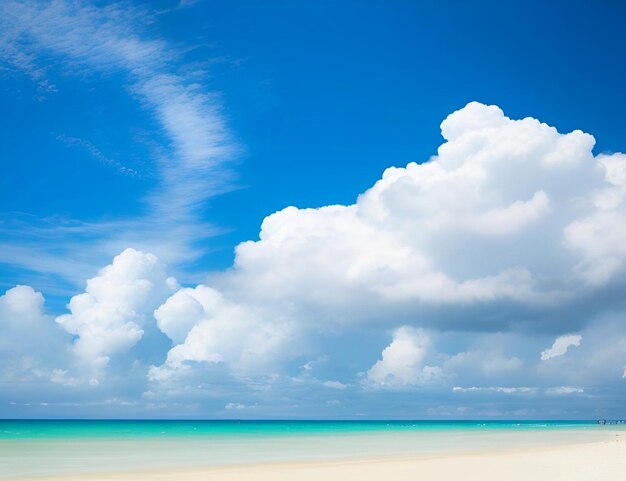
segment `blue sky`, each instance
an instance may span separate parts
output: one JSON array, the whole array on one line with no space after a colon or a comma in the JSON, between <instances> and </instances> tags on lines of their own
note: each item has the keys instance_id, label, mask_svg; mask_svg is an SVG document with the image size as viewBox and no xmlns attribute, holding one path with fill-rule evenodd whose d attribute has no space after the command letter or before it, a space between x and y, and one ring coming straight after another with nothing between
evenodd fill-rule
<instances>
[{"instance_id":1,"label":"blue sky","mask_svg":"<svg viewBox=\"0 0 626 481\"><path fill-rule=\"evenodd\" d=\"M618 415L626 393L626 335L623 294L626 283L626 159L626 98L622 84L626 9L621 2L588 3L438 2L29 2L9 1L0 6L0 94L2 101L0 203L0 312L5 334L0 344L0 415L11 417L101 416L122 417L597 417Z\"/></svg>"}]
</instances>

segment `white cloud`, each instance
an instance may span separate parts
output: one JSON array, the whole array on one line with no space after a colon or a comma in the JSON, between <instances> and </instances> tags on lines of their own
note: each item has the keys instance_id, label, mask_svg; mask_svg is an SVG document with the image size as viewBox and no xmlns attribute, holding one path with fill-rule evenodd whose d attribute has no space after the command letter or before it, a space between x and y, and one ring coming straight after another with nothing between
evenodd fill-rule
<instances>
[{"instance_id":1,"label":"white cloud","mask_svg":"<svg viewBox=\"0 0 626 481\"><path fill-rule=\"evenodd\" d=\"M200 321L205 317L206 310L220 303L221 297L218 292L205 286L199 286L195 289L183 288L170 297L154 313L159 329L177 344L183 343L191 329Z\"/></svg>"},{"instance_id":2,"label":"white cloud","mask_svg":"<svg viewBox=\"0 0 626 481\"><path fill-rule=\"evenodd\" d=\"M567 246L580 254L582 258L576 267L582 278L592 285L601 285L606 283L623 270L626 263L626 232L622 227L626 221L626 155L621 153L609 155L598 155L597 160L604 168L606 184L596 192L593 198L595 209L591 215L574 221L565 229L565 241Z\"/></svg>"},{"instance_id":3,"label":"white cloud","mask_svg":"<svg viewBox=\"0 0 626 481\"><path fill-rule=\"evenodd\" d=\"M333 389L343 390L347 388L347 385L338 381L330 380L323 382L323 386Z\"/></svg>"},{"instance_id":4,"label":"white cloud","mask_svg":"<svg viewBox=\"0 0 626 481\"><path fill-rule=\"evenodd\" d=\"M446 141L428 162L387 169L380 180L352 205L333 205L310 210L288 207L264 219L258 241L244 242L237 247L234 269L212 280L213 286L227 294L234 292L247 303L293 303L307 307L311 316L324 321L359 322L369 318L383 318L398 310L434 309L446 304L474 305L499 303L541 306L565 305L575 297L576 291L597 289L596 283L580 283L580 278L589 281L586 257L569 234L577 223L597 211L597 194L614 186L611 182L618 174L606 175L606 165L619 163L618 155L596 159L592 154L594 138L577 130L564 135L532 118L510 120L496 107L472 103L449 116L441 125ZM616 261L612 275L619 273L620 261ZM607 262L608 246L599 255Z\"/></svg>"},{"instance_id":5,"label":"white cloud","mask_svg":"<svg viewBox=\"0 0 626 481\"><path fill-rule=\"evenodd\" d=\"M394 331L391 344L382 351L382 359L376 362L367 372L367 381L369 385L380 387L396 387L422 384L438 378L441 372L440 368L424 364L430 345L430 340L424 331L406 326L403 326Z\"/></svg>"},{"instance_id":6,"label":"white cloud","mask_svg":"<svg viewBox=\"0 0 626 481\"><path fill-rule=\"evenodd\" d=\"M224 406L226 410L241 410L246 408L246 406L245 405L241 403L237 403L229 402Z\"/></svg>"},{"instance_id":7,"label":"white cloud","mask_svg":"<svg viewBox=\"0 0 626 481\"><path fill-rule=\"evenodd\" d=\"M616 305L612 304L613 308L602 315L596 315L586 327L577 334L581 336L580 346L575 348L569 347L566 354L559 358L536 362L537 373L547 382L555 386L589 386L586 390L595 395L596 388L601 385L609 386L622 375L623 366L626 362L626 335L623 322L625 313L623 309L613 309ZM541 346L538 338L535 346ZM599 310L604 306L600 303ZM535 352L540 350L535 348Z\"/></svg>"},{"instance_id":8,"label":"white cloud","mask_svg":"<svg viewBox=\"0 0 626 481\"><path fill-rule=\"evenodd\" d=\"M579 394L584 392L584 389L576 387L568 386L560 386L558 387L554 387L546 389L546 395L560 395Z\"/></svg>"},{"instance_id":9,"label":"white cloud","mask_svg":"<svg viewBox=\"0 0 626 481\"><path fill-rule=\"evenodd\" d=\"M200 285L194 289L182 289L172 296L154 312L159 328L177 344L169 351L165 365L158 367L152 366L149 376L152 380L167 380L177 371L187 369L189 362L228 363L228 367L233 369L235 374L240 373L260 372L282 357L286 351L297 351L297 346L294 342L291 321L279 313L269 316L262 309L233 303L217 291L208 287Z\"/></svg>"},{"instance_id":10,"label":"white cloud","mask_svg":"<svg viewBox=\"0 0 626 481\"><path fill-rule=\"evenodd\" d=\"M131 250L119 256L129 262L116 261L88 283L86 292L71 299L71 313L58 320L77 339L74 353L96 365L136 344L152 321L173 343L163 363L150 358L148 399L155 400L169 387L182 398L202 383L206 396L228 393L218 406L249 390L265 395L283 385L340 388L339 380L366 370L360 386L366 389L445 385L447 391L458 382L453 392L576 394L567 390L606 369L614 379L624 364L624 339L598 334L584 326L578 310L580 299L602 299L597 311L615 306L613 282L623 281L621 253L593 234L601 216L623 212L621 155L592 157L593 138L577 131L564 135L534 119L510 120L497 108L473 103L448 117L441 126L447 141L429 162L388 169L379 181L352 204L309 209L286 208L265 218L258 240L239 244L233 268L209 276L203 285L175 290L156 257ZM585 380L575 379L581 371L564 370L559 362L537 362L537 334L578 316L569 329L580 329L581 334L561 336L540 356L544 360L563 354L586 337L578 359L596 334L595 352L585 351ZM381 344L379 334L401 324L376 361ZM595 226L585 238L572 235L583 222ZM33 290L26 292L32 311L43 315ZM592 259L614 267L592 276ZM56 375L59 380L79 377L62 365ZM345 372L322 372L333 362L339 367L345 360ZM197 157L193 148L183 156L192 165ZM352 345L354 338L369 344L362 351ZM451 331L459 338L447 344L442 338ZM310 359L328 359L324 366L316 366ZM511 337L506 346L497 335ZM438 352L430 347L436 336ZM616 323L610 332L623 332Z\"/></svg>"},{"instance_id":11,"label":"white cloud","mask_svg":"<svg viewBox=\"0 0 626 481\"><path fill-rule=\"evenodd\" d=\"M29 286L19 285L8 290L0 298L0 375L0 379L5 382L37 381L48 380L56 383L55 366L65 363L65 349L70 339L56 325L53 318L46 314L44 306L44 296Z\"/></svg>"},{"instance_id":12,"label":"white cloud","mask_svg":"<svg viewBox=\"0 0 626 481\"><path fill-rule=\"evenodd\" d=\"M428 162L387 169L380 180L350 205L334 205L313 209L286 208L263 219L259 239L238 244L233 268L210 276L206 285L180 291L156 312L160 328L175 342L164 365L150 370L153 381L166 377L197 362L224 363L240 371L297 355L292 345L317 333L345 332L357 325L367 324L389 329L389 319L402 318L433 329L446 330L451 323L473 330L484 322L488 330L506 330L528 319L528 307L540 318L547 308L551 314L569 309L579 293L591 294L602 287L596 283L580 282L585 258L566 238L572 224L598 211L598 196L620 183L620 155L593 157L594 138L579 131L563 134L535 119L511 120L499 108L472 102L443 121L442 132L446 141ZM368 375L369 382L412 385L441 375L445 362L436 367L421 365L426 346L407 334L407 340L394 340ZM483 377L503 376L520 370L522 359L486 348L480 352L457 354L448 360L448 371L456 372L463 358L472 362ZM407 346L408 364L389 367L401 346ZM549 321L532 326L539 331L549 325Z\"/></svg>"},{"instance_id":13,"label":"white cloud","mask_svg":"<svg viewBox=\"0 0 626 481\"><path fill-rule=\"evenodd\" d=\"M499 386L483 387L461 387L457 386L452 389L453 392L463 393L472 392L491 392L507 394L535 394L539 389L535 387L503 387Z\"/></svg>"},{"instance_id":14,"label":"white cloud","mask_svg":"<svg viewBox=\"0 0 626 481\"><path fill-rule=\"evenodd\" d=\"M175 280L166 276L164 268L155 256L132 249L128 249L116 256L111 264L102 269L96 277L89 279L84 293L72 297L68 306L71 313L57 317L58 324L69 333L77 337L73 347L78 358L94 367L103 367L107 365L111 355L127 350L138 342L144 334L143 325L151 319L153 310L176 289L177 285Z\"/></svg>"},{"instance_id":15,"label":"white cloud","mask_svg":"<svg viewBox=\"0 0 626 481\"><path fill-rule=\"evenodd\" d=\"M0 306L1 318L6 329L33 329L33 327L45 320L43 295L35 291L30 286L18 285L8 290L0 298Z\"/></svg>"},{"instance_id":16,"label":"white cloud","mask_svg":"<svg viewBox=\"0 0 626 481\"><path fill-rule=\"evenodd\" d=\"M541 353L541 360L544 361L557 357L564 355L567 351L569 347L576 346L574 347L580 346L580 344L582 337L581 335L572 334L568 334L556 338L552 346Z\"/></svg>"}]
</instances>

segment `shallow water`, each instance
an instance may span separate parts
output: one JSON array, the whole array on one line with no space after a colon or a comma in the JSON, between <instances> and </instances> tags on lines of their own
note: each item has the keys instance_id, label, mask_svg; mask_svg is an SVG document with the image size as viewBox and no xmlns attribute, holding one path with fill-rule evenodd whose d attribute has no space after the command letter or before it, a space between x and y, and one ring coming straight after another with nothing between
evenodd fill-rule
<instances>
[{"instance_id":1,"label":"shallow water","mask_svg":"<svg viewBox=\"0 0 626 481\"><path fill-rule=\"evenodd\" d=\"M482 421L169 421L0 421L0 477L28 476L168 468L190 468L199 466L351 458L423 455L536 446L601 440L626 430L626 426L599 426L592 422L577 421L555 422L533 421L486 422Z\"/></svg>"}]
</instances>

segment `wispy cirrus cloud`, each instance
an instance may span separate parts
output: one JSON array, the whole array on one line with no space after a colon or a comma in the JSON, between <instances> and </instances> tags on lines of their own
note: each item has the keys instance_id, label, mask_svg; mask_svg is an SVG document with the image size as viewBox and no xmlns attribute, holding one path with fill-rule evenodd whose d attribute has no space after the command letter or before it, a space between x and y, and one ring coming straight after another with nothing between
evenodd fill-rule
<instances>
[{"instance_id":1,"label":"wispy cirrus cloud","mask_svg":"<svg viewBox=\"0 0 626 481\"><path fill-rule=\"evenodd\" d=\"M38 255L0 255L0 261L34 271L60 273L49 257L74 258L81 251L88 250L92 270L106 258L131 245L154 252L167 262L177 263L192 260L201 254L201 250L194 246L198 240L216 233L215 229L198 219L196 211L207 199L232 188L233 176L227 165L239 151L226 125L219 93L208 90L203 83L204 72L185 64L183 50L161 38L151 36L148 32L158 13L125 2L103 6L59 0L49 3L22 1L4 1L0 7L0 58L13 69L22 71L38 84L39 90L52 91L52 85L46 75L51 65L61 68L64 75L87 79L94 75L112 75L122 79L123 87L134 100L157 121L158 128L150 134L160 147L153 160L158 184L150 192L143 194L144 213L138 218L107 219L100 222L83 222L75 219L53 220L39 219L35 224L22 224L20 234L20 250L35 248ZM61 135L61 141L86 148L89 154L127 174L134 171L119 162L109 161L89 139L77 139L71 135ZM91 238L88 246L80 236ZM65 235L69 226L74 235Z\"/></svg>"},{"instance_id":2,"label":"wispy cirrus cloud","mask_svg":"<svg viewBox=\"0 0 626 481\"><path fill-rule=\"evenodd\" d=\"M100 162L113 168L120 174L134 177L140 175L138 171L106 156L92 143L87 140L62 134L56 137L58 140L71 147L77 147L82 149L90 154L94 158Z\"/></svg>"}]
</instances>

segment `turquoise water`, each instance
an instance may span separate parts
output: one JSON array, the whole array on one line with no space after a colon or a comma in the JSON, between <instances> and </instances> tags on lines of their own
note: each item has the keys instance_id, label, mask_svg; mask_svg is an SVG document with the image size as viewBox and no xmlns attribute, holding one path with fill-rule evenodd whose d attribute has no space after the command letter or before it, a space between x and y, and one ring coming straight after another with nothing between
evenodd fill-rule
<instances>
[{"instance_id":1,"label":"turquoise water","mask_svg":"<svg viewBox=\"0 0 626 481\"><path fill-rule=\"evenodd\" d=\"M472 431L507 430L530 430L595 428L598 424L594 421L404 421L269 421L219 420L205 421L155 420L0 420L0 439L57 438L113 438L203 436L215 437L228 436L263 436L337 434L352 434L374 432Z\"/></svg>"},{"instance_id":2,"label":"turquoise water","mask_svg":"<svg viewBox=\"0 0 626 481\"><path fill-rule=\"evenodd\" d=\"M0 424L0 479L18 479L22 477L162 469L175 471L212 466L283 462L416 456L486 450L492 450L605 440L619 431L624 432L626 426L600 426L592 421L125 421L40 421L2 420Z\"/></svg>"},{"instance_id":3,"label":"turquoise water","mask_svg":"<svg viewBox=\"0 0 626 481\"><path fill-rule=\"evenodd\" d=\"M199 421L175 420L0 420L0 439L57 438L99 438L106 437L117 438L191 436L261 436L304 435L403 431L456 431L519 430L576 429L596 427L595 421L423 421L301 421L221 420Z\"/></svg>"}]
</instances>

